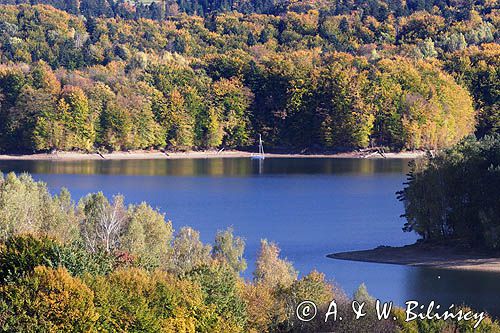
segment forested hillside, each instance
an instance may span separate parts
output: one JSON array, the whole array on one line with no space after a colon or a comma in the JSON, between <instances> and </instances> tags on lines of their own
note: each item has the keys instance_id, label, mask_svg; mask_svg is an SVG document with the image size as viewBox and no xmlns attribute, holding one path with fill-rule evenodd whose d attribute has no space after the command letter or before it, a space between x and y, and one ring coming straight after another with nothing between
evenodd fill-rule
<instances>
[{"instance_id":1,"label":"forested hillside","mask_svg":"<svg viewBox=\"0 0 500 333\"><path fill-rule=\"evenodd\" d=\"M316 149L348 150L375 145L394 149L429 149L450 146L473 132L481 136L500 129L499 91L500 46L499 39L500 10L496 1L405 1L259 2L181 2L164 6L92 1L71 2L43 1L66 11L46 5L0 5L0 151L93 150L99 149L116 150L160 148L177 149L229 148L251 146L257 133L262 133L267 146Z\"/></svg>"},{"instance_id":2,"label":"forested hillside","mask_svg":"<svg viewBox=\"0 0 500 333\"><path fill-rule=\"evenodd\" d=\"M329 15L338 15L349 14L353 11L358 11L367 16L372 16L380 21L386 20L391 16L398 17L407 16L418 11L425 11L429 12L438 11L444 17L459 20L466 18L474 10L487 14L499 7L496 0L485 1L481 0L470 1L464 0L332 0L328 1L320 0L301 1L297 0L166 0L159 1L149 0L136 0L132 1L116 0L1 0L2 4L46 4L73 14L89 17L104 17L139 18L162 19L182 13L186 13L191 15L206 16L216 13L235 11L246 14L254 13L279 15L291 10L298 12L306 12L311 9L315 9Z\"/></svg>"}]
</instances>

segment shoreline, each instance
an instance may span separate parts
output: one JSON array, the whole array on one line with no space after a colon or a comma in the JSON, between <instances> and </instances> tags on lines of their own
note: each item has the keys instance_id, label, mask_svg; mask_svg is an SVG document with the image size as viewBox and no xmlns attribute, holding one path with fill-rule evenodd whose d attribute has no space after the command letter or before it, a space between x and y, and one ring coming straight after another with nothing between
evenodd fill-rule
<instances>
[{"instance_id":1,"label":"shoreline","mask_svg":"<svg viewBox=\"0 0 500 333\"><path fill-rule=\"evenodd\" d=\"M220 152L215 150L208 150L206 151L172 152L150 151L115 152L106 154L73 152L40 153L30 154L0 154L0 160L33 160L68 161L91 160L140 160L163 159L196 159L219 158L249 158L256 154L247 151L229 150ZM360 151L337 153L308 154L292 153L266 153L265 158L348 158L371 159L415 159L426 155L424 151L393 152L381 154L372 152L368 153Z\"/></svg>"},{"instance_id":2,"label":"shoreline","mask_svg":"<svg viewBox=\"0 0 500 333\"><path fill-rule=\"evenodd\" d=\"M411 245L396 247L383 246L369 250L354 251L335 253L327 255L328 258L342 260L375 263L434 268L454 270L470 271L491 272L500 273L500 256L486 253L457 246L441 244L421 244L417 243Z\"/></svg>"}]
</instances>

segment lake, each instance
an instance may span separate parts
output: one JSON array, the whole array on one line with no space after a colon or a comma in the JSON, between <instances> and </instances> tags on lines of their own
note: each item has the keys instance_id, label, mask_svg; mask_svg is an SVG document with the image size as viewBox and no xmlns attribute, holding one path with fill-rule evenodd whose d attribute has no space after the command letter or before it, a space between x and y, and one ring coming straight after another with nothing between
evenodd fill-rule
<instances>
[{"instance_id":1,"label":"lake","mask_svg":"<svg viewBox=\"0 0 500 333\"><path fill-rule=\"evenodd\" d=\"M451 304L466 304L496 315L500 315L500 275L495 273L465 272L381 264L352 262L329 259L325 255L335 252L368 249L381 245L399 246L416 242L416 235L402 232L403 218L403 206L396 198L395 192L401 189L409 168L407 160L313 158L309 159L271 158L264 161L253 161L247 158L222 159L49 161L0 161L0 171L30 172L37 179L47 183L52 192L58 192L62 186L68 188L76 201L89 192L103 191L108 196L119 193L124 194L128 203L136 203L145 201L164 212L177 230L186 224L200 231L203 242L212 242L217 231L233 225L236 234L246 239L246 257L250 264L244 276L250 278L260 239L265 238L276 242L282 250L282 256L288 258L303 275L316 268L343 288L349 296L362 283L366 284L370 293L375 297L401 305L407 300L435 301L447 307Z\"/></svg>"}]
</instances>

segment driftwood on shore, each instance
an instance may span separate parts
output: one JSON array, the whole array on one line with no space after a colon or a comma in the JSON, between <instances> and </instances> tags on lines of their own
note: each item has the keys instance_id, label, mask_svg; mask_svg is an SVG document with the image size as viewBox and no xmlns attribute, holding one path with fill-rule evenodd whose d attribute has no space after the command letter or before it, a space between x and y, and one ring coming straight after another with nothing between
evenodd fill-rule
<instances>
[{"instance_id":1,"label":"driftwood on shore","mask_svg":"<svg viewBox=\"0 0 500 333\"><path fill-rule=\"evenodd\" d=\"M58 151L54 153L48 153L5 155L0 155L0 160L85 160L98 159L115 160L138 159L165 159L165 157L170 159L199 158L246 158L252 156L251 151L225 150L190 151L186 152L170 152L165 150L149 151L135 151L104 153L98 152L94 153L76 152L68 152ZM369 154L359 151L327 154L304 154L282 153L266 153L266 158L366 158L409 159L418 158L424 156L425 152L420 151L412 152L384 153L376 152Z\"/></svg>"},{"instance_id":2,"label":"driftwood on shore","mask_svg":"<svg viewBox=\"0 0 500 333\"><path fill-rule=\"evenodd\" d=\"M361 153L361 157L363 158L367 158L379 155L384 158L386 158L383 148L379 147L372 147L368 148L360 149L359 152Z\"/></svg>"}]
</instances>

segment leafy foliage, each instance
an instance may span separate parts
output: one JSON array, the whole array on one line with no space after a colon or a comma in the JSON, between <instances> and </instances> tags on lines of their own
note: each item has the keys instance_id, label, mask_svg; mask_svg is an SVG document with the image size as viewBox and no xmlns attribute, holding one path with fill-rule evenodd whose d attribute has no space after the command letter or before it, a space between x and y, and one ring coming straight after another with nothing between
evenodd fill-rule
<instances>
[{"instance_id":1,"label":"leafy foliage","mask_svg":"<svg viewBox=\"0 0 500 333\"><path fill-rule=\"evenodd\" d=\"M245 304L239 293L238 286L238 276L232 272L232 268L224 264L216 263L211 265L204 265L194 269L187 274L187 278L198 283L201 287L206 304L214 305L216 313L230 325L234 331L242 331L246 324L247 317Z\"/></svg>"},{"instance_id":2,"label":"leafy foliage","mask_svg":"<svg viewBox=\"0 0 500 333\"><path fill-rule=\"evenodd\" d=\"M212 253L215 258L216 259L226 263L237 273L242 272L247 268L247 264L245 259L243 256L244 254L245 242L242 238L233 236L233 228L228 228L227 230L218 232L215 237L215 241Z\"/></svg>"},{"instance_id":3,"label":"leafy foliage","mask_svg":"<svg viewBox=\"0 0 500 333\"><path fill-rule=\"evenodd\" d=\"M17 284L4 284L0 286L0 307L2 314L0 321L0 330L5 331L21 331L26 332L57 331L87 332L93 328L99 316L94 305L94 293L80 279L72 277L64 268L54 269L40 266L35 268L34 273L22 279Z\"/></svg>"},{"instance_id":4,"label":"leafy foliage","mask_svg":"<svg viewBox=\"0 0 500 333\"><path fill-rule=\"evenodd\" d=\"M403 191L399 192L400 198L405 204L407 222L404 227L404 231L414 231L421 235L425 240L461 239L476 247L484 247L496 250L500 248L500 227L498 223L500 214L500 204L498 194L500 163L500 136L487 136L480 140L471 137L464 140L457 145L423 161L417 161L410 174L407 186Z\"/></svg>"},{"instance_id":5,"label":"leafy foliage","mask_svg":"<svg viewBox=\"0 0 500 333\"><path fill-rule=\"evenodd\" d=\"M261 240L261 245L257 261L256 262L256 268L254 272L254 279L256 283L261 283L269 286L273 288L278 287L286 288L293 284L297 277L298 273L293 267L293 266L289 261L279 258L280 249L278 247L275 243L270 243L266 240Z\"/></svg>"},{"instance_id":6,"label":"leafy foliage","mask_svg":"<svg viewBox=\"0 0 500 333\"><path fill-rule=\"evenodd\" d=\"M78 332L120 331L125 332L296 332L321 331L376 332L423 332L452 329L467 332L472 329L465 323L422 321L417 324L403 322L397 308L394 314L399 320L378 321L373 313L360 320L355 320L350 309L349 299L320 273L315 271L299 277L291 262L279 256L280 251L276 244L263 240L257 258L253 281L245 281L239 275L244 265L244 242L229 229L218 233L213 247L200 241L198 232L186 226L173 236L172 223L165 221L164 215L146 204L124 206L124 198L116 197L111 202L100 193L85 196L78 205L69 204L69 193L51 196L44 183L36 182L28 175L18 177L9 173L0 187L0 197L13 196L12 185L21 188L28 186L45 195L45 199L59 214L43 215L47 207L37 204L28 207L30 216L44 216L44 225L51 225L50 237L37 226L31 234L24 228L12 228L0 243L0 331L11 332L67 331ZM337 299L344 320L325 322L321 315L311 322L301 322L296 316L295 308L302 300L313 300L321 313L325 314L332 299ZM497 151L497 139L491 137L489 143L465 142L458 151L473 151L477 153L473 159L482 166L481 153ZM24 199L14 195L3 209L6 216L15 216L9 210L17 211ZM372 304L373 300L362 285L354 297ZM487 317L480 329L495 332L498 328L498 324ZM75 233L71 238L59 238L69 226L76 226ZM119 227L109 229L110 221L119 221ZM19 218L18 223L27 223Z\"/></svg>"},{"instance_id":7,"label":"leafy foliage","mask_svg":"<svg viewBox=\"0 0 500 333\"><path fill-rule=\"evenodd\" d=\"M23 174L16 176L13 172L4 177L1 173L0 176L0 239L4 240L11 236L16 234L29 233L40 235L47 235L58 239L62 241L72 241L76 239L78 235L78 229L74 205L68 191L63 189L59 195L55 196L50 195L45 184L41 182L35 182L29 175Z\"/></svg>"},{"instance_id":8,"label":"leafy foliage","mask_svg":"<svg viewBox=\"0 0 500 333\"><path fill-rule=\"evenodd\" d=\"M353 149L376 145L398 149L430 149L447 147L473 132L475 123L480 136L497 131L498 106L498 12L492 2L478 1L468 6L432 1L368 1L344 1L301 3L232 4L178 3L173 11L170 2L162 9L155 3L150 5L155 14L148 14L143 4L120 3L112 4L83 1L71 6L50 1L55 6L74 14L84 13L86 19L42 5L3 5L0 17L0 95L0 149L4 151L94 150L235 148L252 146L257 133L263 134L267 146L308 149ZM226 11L221 8L238 9L245 13L256 11L267 14L246 14ZM176 11L195 12L205 17L177 15ZM140 18L158 16L163 17L157 21Z\"/></svg>"},{"instance_id":9,"label":"leafy foliage","mask_svg":"<svg viewBox=\"0 0 500 333\"><path fill-rule=\"evenodd\" d=\"M109 273L117 266L116 259L112 256L103 252L94 253L90 253L77 244L63 244L46 237L38 238L28 235L20 235L11 237L5 241L0 249L0 282L5 283L11 281L16 281L33 273L34 269L38 266L43 266L53 268L65 267L73 276L82 276L87 273L91 274L100 275Z\"/></svg>"}]
</instances>

